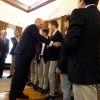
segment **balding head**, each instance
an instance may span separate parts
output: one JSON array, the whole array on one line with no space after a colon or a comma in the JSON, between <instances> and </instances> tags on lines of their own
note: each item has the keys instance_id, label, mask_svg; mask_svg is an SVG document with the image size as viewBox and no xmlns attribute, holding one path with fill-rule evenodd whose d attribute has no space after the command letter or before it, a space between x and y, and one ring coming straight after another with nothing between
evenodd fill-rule
<instances>
[{"instance_id":1,"label":"balding head","mask_svg":"<svg viewBox=\"0 0 100 100\"><path fill-rule=\"evenodd\" d=\"M39 31L42 27L43 29L44 22L41 18L37 18L35 21L35 25L39 28Z\"/></svg>"},{"instance_id":2,"label":"balding head","mask_svg":"<svg viewBox=\"0 0 100 100\"><path fill-rule=\"evenodd\" d=\"M7 31L6 30L2 30L1 32L1 36L4 37L6 37L7 33Z\"/></svg>"}]
</instances>

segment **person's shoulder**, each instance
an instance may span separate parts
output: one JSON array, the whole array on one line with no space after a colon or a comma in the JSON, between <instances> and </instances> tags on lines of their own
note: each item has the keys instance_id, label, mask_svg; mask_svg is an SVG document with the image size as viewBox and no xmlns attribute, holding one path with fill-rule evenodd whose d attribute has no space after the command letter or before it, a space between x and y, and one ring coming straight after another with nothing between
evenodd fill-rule
<instances>
[{"instance_id":1,"label":"person's shoulder","mask_svg":"<svg viewBox=\"0 0 100 100\"><path fill-rule=\"evenodd\" d=\"M86 8L80 8L78 9L74 9L72 12L72 14L83 14L86 10Z\"/></svg>"},{"instance_id":2,"label":"person's shoulder","mask_svg":"<svg viewBox=\"0 0 100 100\"><path fill-rule=\"evenodd\" d=\"M56 32L56 33L60 34L61 33L58 29Z\"/></svg>"},{"instance_id":3,"label":"person's shoulder","mask_svg":"<svg viewBox=\"0 0 100 100\"><path fill-rule=\"evenodd\" d=\"M61 35L62 37L62 34L59 30L57 31L58 35Z\"/></svg>"},{"instance_id":4,"label":"person's shoulder","mask_svg":"<svg viewBox=\"0 0 100 100\"><path fill-rule=\"evenodd\" d=\"M8 40L10 39L6 38L7 41L10 41Z\"/></svg>"},{"instance_id":5,"label":"person's shoulder","mask_svg":"<svg viewBox=\"0 0 100 100\"><path fill-rule=\"evenodd\" d=\"M11 39L15 39L15 37L11 37Z\"/></svg>"},{"instance_id":6,"label":"person's shoulder","mask_svg":"<svg viewBox=\"0 0 100 100\"><path fill-rule=\"evenodd\" d=\"M75 9L71 12L78 12L86 10L86 8L78 8L76 9Z\"/></svg>"},{"instance_id":7,"label":"person's shoulder","mask_svg":"<svg viewBox=\"0 0 100 100\"><path fill-rule=\"evenodd\" d=\"M31 24L27 27L31 28L38 29L36 25L35 24Z\"/></svg>"}]
</instances>

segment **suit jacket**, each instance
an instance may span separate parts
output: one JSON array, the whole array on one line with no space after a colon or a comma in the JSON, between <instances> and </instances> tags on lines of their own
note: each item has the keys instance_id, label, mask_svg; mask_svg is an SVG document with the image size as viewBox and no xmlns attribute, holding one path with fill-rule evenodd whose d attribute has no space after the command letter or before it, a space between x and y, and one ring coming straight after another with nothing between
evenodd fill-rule
<instances>
[{"instance_id":1,"label":"suit jacket","mask_svg":"<svg viewBox=\"0 0 100 100\"><path fill-rule=\"evenodd\" d=\"M6 38L5 41L6 42L5 45L1 37L0 38L0 50L1 54L0 57L5 57L5 53L6 55L9 51L9 39Z\"/></svg>"},{"instance_id":2,"label":"suit jacket","mask_svg":"<svg viewBox=\"0 0 100 100\"><path fill-rule=\"evenodd\" d=\"M37 42L36 46L36 50L35 59L37 62L37 64L39 64L41 60L41 54L40 56L42 48L42 43L38 42Z\"/></svg>"},{"instance_id":3,"label":"suit jacket","mask_svg":"<svg viewBox=\"0 0 100 100\"><path fill-rule=\"evenodd\" d=\"M11 41L13 45L13 46L10 52L11 55L14 55L14 51L18 43L17 39L14 37L13 38L12 36Z\"/></svg>"},{"instance_id":4,"label":"suit jacket","mask_svg":"<svg viewBox=\"0 0 100 100\"><path fill-rule=\"evenodd\" d=\"M65 37L63 45L64 47L63 51L66 56L67 58L68 56L68 77L69 81L70 81L75 84L89 85L92 84L100 84L100 13L96 6L93 5L86 8L78 9L76 9L72 12L71 17L70 24L68 29L67 34Z\"/></svg>"},{"instance_id":5,"label":"suit jacket","mask_svg":"<svg viewBox=\"0 0 100 100\"><path fill-rule=\"evenodd\" d=\"M58 47L51 46L49 49L49 59L52 61L58 61L59 54L61 47L62 46ZM51 39L53 42L58 42L62 43L63 41L63 37L61 33L62 32L57 31Z\"/></svg>"},{"instance_id":6,"label":"suit jacket","mask_svg":"<svg viewBox=\"0 0 100 100\"><path fill-rule=\"evenodd\" d=\"M63 45L62 45L59 56L58 63L58 67L57 65L58 69L62 70L61 71L61 74L67 74L68 68L68 56L67 58L63 51L64 48Z\"/></svg>"},{"instance_id":7,"label":"suit jacket","mask_svg":"<svg viewBox=\"0 0 100 100\"><path fill-rule=\"evenodd\" d=\"M43 53L43 59L45 64L47 61L50 61L49 56L49 49L47 49L47 45L45 45ZM49 36L48 38L50 38Z\"/></svg>"},{"instance_id":8,"label":"suit jacket","mask_svg":"<svg viewBox=\"0 0 100 100\"><path fill-rule=\"evenodd\" d=\"M15 53L22 55L27 58L31 60L35 57L36 47L36 45L37 41L38 41L48 44L50 43L50 40L45 38L44 37L40 35L39 30L35 24L33 24L28 26L27 26L23 32L21 37L20 38L20 39L17 46L15 50Z\"/></svg>"}]
</instances>

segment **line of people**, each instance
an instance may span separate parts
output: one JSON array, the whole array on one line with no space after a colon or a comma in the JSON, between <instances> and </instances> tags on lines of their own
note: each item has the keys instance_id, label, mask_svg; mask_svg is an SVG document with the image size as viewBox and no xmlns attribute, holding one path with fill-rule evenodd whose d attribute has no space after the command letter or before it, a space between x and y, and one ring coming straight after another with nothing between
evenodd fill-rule
<instances>
[{"instance_id":1,"label":"line of people","mask_svg":"<svg viewBox=\"0 0 100 100\"><path fill-rule=\"evenodd\" d=\"M50 88L50 92L48 96L45 100L55 100L55 94L57 85L56 72L61 75L61 86L63 94L63 100L70 100L71 98L71 83L73 87L74 99L77 100L97 100L97 84L100 84L100 53L100 47L99 49L100 43L100 13L97 7L99 0L79 0L78 3L78 9L73 10L72 14L71 15L69 25L64 40L63 39L61 32L58 31L58 24L56 20L54 20L50 21L51 38L47 38L49 37L43 35L43 37L39 32L39 30L42 29L42 34L44 31L42 28L44 23L42 19L40 18L36 19L34 24L27 26L23 32L18 44L15 50L15 70L14 74L12 78L11 88L10 92L9 97L10 100L16 100L16 98L29 98L29 96L25 95L23 92L30 70L30 65L33 60L35 60L35 64L37 68L39 83L39 87L34 83L33 89L47 92L47 88L48 87L44 88L47 84ZM45 63L44 67L49 69L46 70L49 82L46 84L43 82L43 78L45 72L43 69L43 64L44 64L43 60L43 56L44 44L47 48L49 53L49 59L48 64ZM45 66L48 65L49 67Z\"/></svg>"}]
</instances>

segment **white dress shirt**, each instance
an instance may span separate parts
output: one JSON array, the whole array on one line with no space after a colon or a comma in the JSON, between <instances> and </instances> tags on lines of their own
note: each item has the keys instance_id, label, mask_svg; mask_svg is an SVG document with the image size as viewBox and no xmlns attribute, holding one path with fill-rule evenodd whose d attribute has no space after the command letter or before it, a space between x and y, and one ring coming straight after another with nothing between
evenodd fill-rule
<instances>
[{"instance_id":1,"label":"white dress shirt","mask_svg":"<svg viewBox=\"0 0 100 100\"><path fill-rule=\"evenodd\" d=\"M95 4L90 4L85 7L86 8L93 5L96 6Z\"/></svg>"},{"instance_id":2,"label":"white dress shirt","mask_svg":"<svg viewBox=\"0 0 100 100\"><path fill-rule=\"evenodd\" d=\"M17 41L18 42L19 42L19 38L15 36L15 37Z\"/></svg>"},{"instance_id":3,"label":"white dress shirt","mask_svg":"<svg viewBox=\"0 0 100 100\"><path fill-rule=\"evenodd\" d=\"M53 32L52 34L54 37L55 34L58 30L57 30ZM51 47L53 43L53 41L51 41L49 45Z\"/></svg>"}]
</instances>

